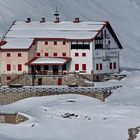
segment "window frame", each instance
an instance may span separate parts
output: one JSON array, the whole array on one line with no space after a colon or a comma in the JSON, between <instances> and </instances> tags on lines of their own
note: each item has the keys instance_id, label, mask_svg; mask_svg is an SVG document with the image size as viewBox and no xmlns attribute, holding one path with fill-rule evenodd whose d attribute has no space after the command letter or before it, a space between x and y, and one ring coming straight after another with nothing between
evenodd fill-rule
<instances>
[{"instance_id":1,"label":"window frame","mask_svg":"<svg viewBox=\"0 0 140 140\"><path fill-rule=\"evenodd\" d=\"M11 57L11 53L7 53L6 55L7 57Z\"/></svg>"},{"instance_id":2,"label":"window frame","mask_svg":"<svg viewBox=\"0 0 140 140\"><path fill-rule=\"evenodd\" d=\"M7 64L7 71L11 71L11 64Z\"/></svg>"},{"instance_id":3,"label":"window frame","mask_svg":"<svg viewBox=\"0 0 140 140\"><path fill-rule=\"evenodd\" d=\"M37 54L36 52L36 56L39 57L42 55L38 52Z\"/></svg>"},{"instance_id":4,"label":"window frame","mask_svg":"<svg viewBox=\"0 0 140 140\"><path fill-rule=\"evenodd\" d=\"M22 71L22 64L18 64L18 71Z\"/></svg>"},{"instance_id":5,"label":"window frame","mask_svg":"<svg viewBox=\"0 0 140 140\"><path fill-rule=\"evenodd\" d=\"M56 57L59 55L55 52L54 54L53 52L53 56Z\"/></svg>"},{"instance_id":6,"label":"window frame","mask_svg":"<svg viewBox=\"0 0 140 140\"><path fill-rule=\"evenodd\" d=\"M75 57L79 57L79 53L75 53Z\"/></svg>"},{"instance_id":7,"label":"window frame","mask_svg":"<svg viewBox=\"0 0 140 140\"><path fill-rule=\"evenodd\" d=\"M18 53L18 57L22 57L22 53Z\"/></svg>"},{"instance_id":8,"label":"window frame","mask_svg":"<svg viewBox=\"0 0 140 140\"><path fill-rule=\"evenodd\" d=\"M87 70L87 65L86 64L82 64L82 70L85 71Z\"/></svg>"},{"instance_id":9,"label":"window frame","mask_svg":"<svg viewBox=\"0 0 140 140\"><path fill-rule=\"evenodd\" d=\"M66 57L66 52L63 52L62 55L64 57Z\"/></svg>"},{"instance_id":10,"label":"window frame","mask_svg":"<svg viewBox=\"0 0 140 140\"><path fill-rule=\"evenodd\" d=\"M75 64L75 71L79 71L79 64Z\"/></svg>"}]
</instances>

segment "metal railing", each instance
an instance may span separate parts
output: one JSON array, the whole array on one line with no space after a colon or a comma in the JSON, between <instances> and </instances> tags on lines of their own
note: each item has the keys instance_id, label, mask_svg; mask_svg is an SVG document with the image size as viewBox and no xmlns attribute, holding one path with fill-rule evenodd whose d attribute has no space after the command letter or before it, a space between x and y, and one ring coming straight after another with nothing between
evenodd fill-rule
<instances>
[{"instance_id":1,"label":"metal railing","mask_svg":"<svg viewBox=\"0 0 140 140\"><path fill-rule=\"evenodd\" d=\"M41 93L49 93L51 96L51 92L52 94L55 93L60 94L64 93L62 94L67 93L91 93L91 94L95 92L103 92L105 93L112 92L110 91L123 87L120 85L116 86L108 87L101 87L97 88L93 87L65 87L61 86L55 87L56 86L52 87L46 86L47 87L42 86L44 87L39 86L41 87L26 87L16 88L4 87L0 87L0 93L10 94L15 93L38 93L36 92Z\"/></svg>"}]
</instances>

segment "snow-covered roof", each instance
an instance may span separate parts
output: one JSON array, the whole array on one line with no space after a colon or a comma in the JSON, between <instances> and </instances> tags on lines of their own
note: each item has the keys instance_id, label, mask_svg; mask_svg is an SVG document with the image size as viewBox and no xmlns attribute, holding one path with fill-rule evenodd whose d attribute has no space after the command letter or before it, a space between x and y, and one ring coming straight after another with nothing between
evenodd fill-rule
<instances>
[{"instance_id":1,"label":"snow-covered roof","mask_svg":"<svg viewBox=\"0 0 140 140\"><path fill-rule=\"evenodd\" d=\"M60 58L53 58L41 57L43 58L38 58L34 61L30 63L34 65L35 64L64 64L66 61L66 59Z\"/></svg>"},{"instance_id":2,"label":"snow-covered roof","mask_svg":"<svg viewBox=\"0 0 140 140\"><path fill-rule=\"evenodd\" d=\"M33 39L27 38L7 38L6 41L7 43L4 45L0 47L3 49L28 49L32 43L33 41Z\"/></svg>"},{"instance_id":3,"label":"snow-covered roof","mask_svg":"<svg viewBox=\"0 0 140 140\"><path fill-rule=\"evenodd\" d=\"M58 23L50 22L46 22L42 23L33 21L29 23L23 22L15 22L14 24L6 36L6 38L7 44L2 47L3 48L8 49L16 47L21 48L29 48L31 44L32 39L37 38L46 38L51 39L49 38L66 39L71 39L69 40L76 39L89 39L94 38L97 34L102 28L106 23L107 22L85 22L73 23L73 21L63 21Z\"/></svg>"}]
</instances>

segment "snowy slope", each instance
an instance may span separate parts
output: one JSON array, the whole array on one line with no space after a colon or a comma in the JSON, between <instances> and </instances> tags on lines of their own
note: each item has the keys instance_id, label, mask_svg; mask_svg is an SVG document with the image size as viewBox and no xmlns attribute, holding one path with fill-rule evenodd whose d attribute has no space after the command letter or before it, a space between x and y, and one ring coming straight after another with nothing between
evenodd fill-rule
<instances>
[{"instance_id":1,"label":"snowy slope","mask_svg":"<svg viewBox=\"0 0 140 140\"><path fill-rule=\"evenodd\" d=\"M128 129L140 126L140 100L139 102L140 96L139 92L140 86L140 71L135 70L133 71L128 70L122 72L129 76L121 81L116 81L114 80L103 83L95 83L99 86L107 85L122 84L123 87L115 91L104 103L96 99L84 96L76 95L60 95L45 97L36 97L27 99L5 106L0 106L0 112L20 112L29 115L29 120L20 124L16 125L4 124L0 124L0 139L5 140L79 140L77 139L84 140L124 140L128 139ZM66 113L73 113L79 116L76 117L66 118L61 117ZM137 138L140 139L140 136ZM73 101L75 102L68 102ZM34 127L31 126L34 125Z\"/></svg>"},{"instance_id":2,"label":"snowy slope","mask_svg":"<svg viewBox=\"0 0 140 140\"><path fill-rule=\"evenodd\" d=\"M139 44L140 46L140 32L139 34L140 29L139 24L140 26L140 4L139 0L99 0L45 0L0 0L0 34L3 34L12 22L14 20L22 20L24 21L26 17L31 17L35 20L39 20L43 16L47 17L47 20L52 20L54 19L53 14L53 12L56 6L59 8L61 20L71 20L75 17L80 17L82 21L83 20L94 20L92 21L101 20L108 20L110 21L120 40L125 49L123 50L122 54L122 59L121 63L123 67L135 67L135 66L140 68L139 57L140 49Z\"/></svg>"}]
</instances>

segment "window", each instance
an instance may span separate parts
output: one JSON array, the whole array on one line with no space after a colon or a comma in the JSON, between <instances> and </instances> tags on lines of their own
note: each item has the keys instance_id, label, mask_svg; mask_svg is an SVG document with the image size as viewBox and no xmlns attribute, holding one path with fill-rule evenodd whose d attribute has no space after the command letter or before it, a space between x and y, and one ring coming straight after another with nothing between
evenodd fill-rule
<instances>
[{"instance_id":1,"label":"window","mask_svg":"<svg viewBox=\"0 0 140 140\"><path fill-rule=\"evenodd\" d=\"M57 56L57 53L52 54L55 56Z\"/></svg>"},{"instance_id":2,"label":"window","mask_svg":"<svg viewBox=\"0 0 140 140\"><path fill-rule=\"evenodd\" d=\"M18 53L18 57L21 57L23 55L20 53Z\"/></svg>"},{"instance_id":3,"label":"window","mask_svg":"<svg viewBox=\"0 0 140 140\"><path fill-rule=\"evenodd\" d=\"M7 53L7 57L10 57L12 55L9 53Z\"/></svg>"},{"instance_id":4,"label":"window","mask_svg":"<svg viewBox=\"0 0 140 140\"><path fill-rule=\"evenodd\" d=\"M54 45L57 45L57 41L54 41Z\"/></svg>"},{"instance_id":5,"label":"window","mask_svg":"<svg viewBox=\"0 0 140 140\"><path fill-rule=\"evenodd\" d=\"M102 63L100 63L100 70L104 69L102 67Z\"/></svg>"},{"instance_id":6,"label":"window","mask_svg":"<svg viewBox=\"0 0 140 140\"><path fill-rule=\"evenodd\" d=\"M38 58L40 55L40 53L37 53Z\"/></svg>"},{"instance_id":7,"label":"window","mask_svg":"<svg viewBox=\"0 0 140 140\"><path fill-rule=\"evenodd\" d=\"M100 64L96 64L96 70L102 70L103 69L102 64L101 62Z\"/></svg>"},{"instance_id":8,"label":"window","mask_svg":"<svg viewBox=\"0 0 140 140\"><path fill-rule=\"evenodd\" d=\"M110 63L110 69L112 69L112 63Z\"/></svg>"},{"instance_id":9,"label":"window","mask_svg":"<svg viewBox=\"0 0 140 140\"><path fill-rule=\"evenodd\" d=\"M20 64L18 64L18 71L22 71L22 65Z\"/></svg>"},{"instance_id":10,"label":"window","mask_svg":"<svg viewBox=\"0 0 140 140\"><path fill-rule=\"evenodd\" d=\"M11 71L11 64L7 64L7 71Z\"/></svg>"},{"instance_id":11,"label":"window","mask_svg":"<svg viewBox=\"0 0 140 140\"><path fill-rule=\"evenodd\" d=\"M67 70L66 64L65 63L62 67L62 70Z\"/></svg>"},{"instance_id":12,"label":"window","mask_svg":"<svg viewBox=\"0 0 140 140\"><path fill-rule=\"evenodd\" d=\"M45 41L45 45L48 45L48 41Z\"/></svg>"},{"instance_id":13,"label":"window","mask_svg":"<svg viewBox=\"0 0 140 140\"><path fill-rule=\"evenodd\" d=\"M9 76L7 76L7 80L11 80L11 77Z\"/></svg>"},{"instance_id":14,"label":"window","mask_svg":"<svg viewBox=\"0 0 140 140\"><path fill-rule=\"evenodd\" d=\"M100 65L96 64L96 70L99 70L99 66Z\"/></svg>"},{"instance_id":15,"label":"window","mask_svg":"<svg viewBox=\"0 0 140 140\"><path fill-rule=\"evenodd\" d=\"M63 41L63 45L66 45L66 41Z\"/></svg>"},{"instance_id":16,"label":"window","mask_svg":"<svg viewBox=\"0 0 140 140\"><path fill-rule=\"evenodd\" d=\"M86 55L86 53L82 53L82 56L85 57Z\"/></svg>"},{"instance_id":17,"label":"window","mask_svg":"<svg viewBox=\"0 0 140 140\"><path fill-rule=\"evenodd\" d=\"M113 68L116 69L116 63L114 61Z\"/></svg>"},{"instance_id":18,"label":"window","mask_svg":"<svg viewBox=\"0 0 140 140\"><path fill-rule=\"evenodd\" d=\"M84 50L85 49L90 49L90 43L88 42L71 42L71 49L78 49L76 50L80 49Z\"/></svg>"},{"instance_id":19,"label":"window","mask_svg":"<svg viewBox=\"0 0 140 140\"><path fill-rule=\"evenodd\" d=\"M66 56L66 53L62 53L62 56Z\"/></svg>"},{"instance_id":20,"label":"window","mask_svg":"<svg viewBox=\"0 0 140 140\"><path fill-rule=\"evenodd\" d=\"M45 65L44 68L44 70L49 70L49 66L47 65Z\"/></svg>"},{"instance_id":21,"label":"window","mask_svg":"<svg viewBox=\"0 0 140 140\"><path fill-rule=\"evenodd\" d=\"M79 70L79 64L75 64L75 69L76 71Z\"/></svg>"},{"instance_id":22,"label":"window","mask_svg":"<svg viewBox=\"0 0 140 140\"><path fill-rule=\"evenodd\" d=\"M78 57L79 55L79 53L75 53L75 56Z\"/></svg>"},{"instance_id":23,"label":"window","mask_svg":"<svg viewBox=\"0 0 140 140\"><path fill-rule=\"evenodd\" d=\"M48 53L45 53L45 56L48 57Z\"/></svg>"},{"instance_id":24,"label":"window","mask_svg":"<svg viewBox=\"0 0 140 140\"><path fill-rule=\"evenodd\" d=\"M82 70L86 70L86 64L82 64Z\"/></svg>"}]
</instances>

